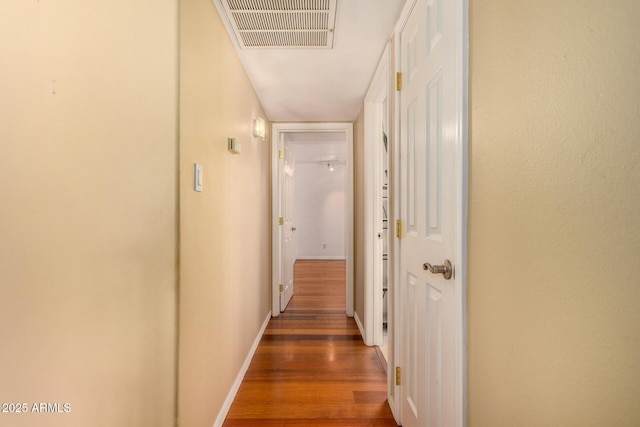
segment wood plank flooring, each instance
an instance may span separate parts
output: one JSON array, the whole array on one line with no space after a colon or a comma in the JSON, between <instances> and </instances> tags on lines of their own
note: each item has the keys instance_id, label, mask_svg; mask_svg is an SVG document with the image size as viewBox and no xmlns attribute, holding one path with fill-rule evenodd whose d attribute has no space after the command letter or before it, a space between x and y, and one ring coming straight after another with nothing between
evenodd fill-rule
<instances>
[{"instance_id":1,"label":"wood plank flooring","mask_svg":"<svg viewBox=\"0 0 640 427\"><path fill-rule=\"evenodd\" d=\"M386 399L386 374L374 348L365 346L354 320L345 316L345 263L341 261L297 261L294 272L295 288L294 295L286 311L270 321L223 426L336 426L396 426Z\"/></svg>"}]
</instances>

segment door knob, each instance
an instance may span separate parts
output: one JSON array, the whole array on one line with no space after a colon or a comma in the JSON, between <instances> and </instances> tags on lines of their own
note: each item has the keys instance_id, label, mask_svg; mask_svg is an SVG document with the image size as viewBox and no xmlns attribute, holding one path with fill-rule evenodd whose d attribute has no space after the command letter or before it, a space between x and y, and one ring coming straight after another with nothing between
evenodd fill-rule
<instances>
[{"instance_id":1,"label":"door knob","mask_svg":"<svg viewBox=\"0 0 640 427\"><path fill-rule=\"evenodd\" d=\"M291 231L294 232L295 232L297 228L295 227L291 227Z\"/></svg>"},{"instance_id":2,"label":"door knob","mask_svg":"<svg viewBox=\"0 0 640 427\"><path fill-rule=\"evenodd\" d=\"M423 263L423 269L428 271L433 274L443 274L443 277L448 281L452 276L453 271L453 267L451 263L448 259L445 259L443 265L433 265L429 263Z\"/></svg>"}]
</instances>

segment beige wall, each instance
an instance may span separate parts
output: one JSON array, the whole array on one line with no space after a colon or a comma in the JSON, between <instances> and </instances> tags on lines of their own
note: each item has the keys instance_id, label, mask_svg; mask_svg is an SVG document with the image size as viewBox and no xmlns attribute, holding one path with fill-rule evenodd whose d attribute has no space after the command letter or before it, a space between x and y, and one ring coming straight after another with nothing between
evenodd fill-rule
<instances>
[{"instance_id":1,"label":"beige wall","mask_svg":"<svg viewBox=\"0 0 640 427\"><path fill-rule=\"evenodd\" d=\"M77 0L0 2L0 252L0 402L41 403L71 404L70 414L0 414L0 425L23 426L172 426L174 421L175 383L176 289L177 64L177 2L173 0L87 2Z\"/></svg>"},{"instance_id":2,"label":"beige wall","mask_svg":"<svg viewBox=\"0 0 640 427\"><path fill-rule=\"evenodd\" d=\"M640 426L640 259L640 101L640 24L640 5L637 1L553 0L515 3L509 0L470 1L470 154L468 323L469 327L469 427Z\"/></svg>"},{"instance_id":3,"label":"beige wall","mask_svg":"<svg viewBox=\"0 0 640 427\"><path fill-rule=\"evenodd\" d=\"M250 348L270 310L270 169L269 142L254 140L251 130L252 119L258 116L266 117L211 0L183 0L180 7L180 63L180 192L181 261L180 308L179 394L179 419L181 427L212 426ZM204 166L204 192L193 192L193 165L196 161ZM227 137L235 137L241 145L242 153L236 156L227 151Z\"/></svg>"},{"instance_id":4,"label":"beige wall","mask_svg":"<svg viewBox=\"0 0 640 427\"><path fill-rule=\"evenodd\" d=\"M364 281L365 273L364 269L365 261L364 210L365 211L364 201L365 187L364 152L364 106L354 124L353 143L354 149L354 222L354 311L364 327L366 322L364 312Z\"/></svg>"}]
</instances>

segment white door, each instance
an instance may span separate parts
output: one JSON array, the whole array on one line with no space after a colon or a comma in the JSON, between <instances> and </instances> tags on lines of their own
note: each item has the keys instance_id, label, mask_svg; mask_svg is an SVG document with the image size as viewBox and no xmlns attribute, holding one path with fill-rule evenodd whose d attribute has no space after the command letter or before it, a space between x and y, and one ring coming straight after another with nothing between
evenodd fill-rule
<instances>
[{"instance_id":1,"label":"white door","mask_svg":"<svg viewBox=\"0 0 640 427\"><path fill-rule=\"evenodd\" d=\"M295 250L294 241L295 229L293 217L294 207L294 166L293 156L290 149L285 144L284 155L283 184L282 211L283 218L282 241L282 270L283 290L280 294L280 311L284 312L293 295L294 289L294 282L293 271L295 259Z\"/></svg>"},{"instance_id":2,"label":"white door","mask_svg":"<svg viewBox=\"0 0 640 427\"><path fill-rule=\"evenodd\" d=\"M461 210L457 178L460 162L462 102L462 76L457 69L461 67L456 49L462 35L457 22L461 0L417 0L400 34L402 86L400 105L401 137L400 169L401 237L400 241L401 323L401 389L402 425L406 427L421 426L462 426L462 374L461 277L455 277L455 265L461 261L459 228L456 223L461 215ZM424 264L443 265L449 259L454 267L453 277L446 279L444 274L426 271Z\"/></svg>"}]
</instances>

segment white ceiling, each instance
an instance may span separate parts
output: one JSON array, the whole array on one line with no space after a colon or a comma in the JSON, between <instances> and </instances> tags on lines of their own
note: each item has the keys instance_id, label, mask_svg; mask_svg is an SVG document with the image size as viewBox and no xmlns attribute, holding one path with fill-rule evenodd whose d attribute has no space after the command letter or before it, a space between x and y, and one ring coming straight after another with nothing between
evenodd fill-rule
<instances>
[{"instance_id":1,"label":"white ceiling","mask_svg":"<svg viewBox=\"0 0 640 427\"><path fill-rule=\"evenodd\" d=\"M240 49L231 26L221 2L226 0L213 0L234 43L237 51L270 121L287 122L354 121L361 110L364 97L386 44L390 37L395 23L406 0L338 0L332 49L298 48Z\"/></svg>"}]
</instances>

